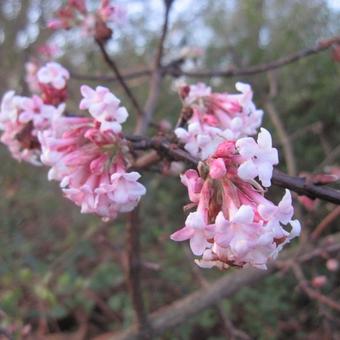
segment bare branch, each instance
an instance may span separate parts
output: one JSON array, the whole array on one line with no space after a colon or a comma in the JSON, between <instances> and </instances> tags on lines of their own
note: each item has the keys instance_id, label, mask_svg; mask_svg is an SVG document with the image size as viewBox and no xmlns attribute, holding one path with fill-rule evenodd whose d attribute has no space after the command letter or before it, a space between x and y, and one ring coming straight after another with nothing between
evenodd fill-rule
<instances>
[{"instance_id":1,"label":"bare branch","mask_svg":"<svg viewBox=\"0 0 340 340\"><path fill-rule=\"evenodd\" d=\"M145 309L140 282L140 272L141 268L140 257L140 240L139 223L140 225L139 216L139 207L138 207L129 214L127 226L127 282L137 321L138 329L140 333L139 339L149 339L150 337L151 331L147 316Z\"/></svg>"},{"instance_id":2,"label":"bare branch","mask_svg":"<svg viewBox=\"0 0 340 340\"><path fill-rule=\"evenodd\" d=\"M272 180L273 184L278 186L292 190L300 195L304 195L313 198L319 198L326 201L336 204L340 205L340 191L329 187L324 187L318 186L308 182L309 181L302 177L297 177L289 176L283 173L276 169L274 169Z\"/></svg>"},{"instance_id":3,"label":"bare branch","mask_svg":"<svg viewBox=\"0 0 340 340\"><path fill-rule=\"evenodd\" d=\"M274 185L289 189L301 195L307 196L311 198L319 198L323 200L337 204L340 204L340 191L326 186L319 186L309 182L306 178L300 177L290 176L274 168L272 180ZM198 160L179 147L175 142L171 143L168 139L156 137L151 139L146 137L136 136L124 136L130 141L133 148L142 150L153 149L157 151L161 157L164 157L171 160L177 160L186 161L191 166L196 168L198 164ZM146 165L144 162L144 168Z\"/></svg>"},{"instance_id":4,"label":"bare branch","mask_svg":"<svg viewBox=\"0 0 340 340\"><path fill-rule=\"evenodd\" d=\"M164 21L161 35L157 51L154 62L152 76L151 76L149 93L144 108L144 119L138 121L135 131L140 134L144 135L150 123L158 101L160 93L160 87L163 74L161 65L164 48L165 39L167 34L168 28L169 18L171 7L174 1L175 0L165 0L165 8Z\"/></svg>"},{"instance_id":5,"label":"bare branch","mask_svg":"<svg viewBox=\"0 0 340 340\"><path fill-rule=\"evenodd\" d=\"M296 161L294 155L294 151L290 139L280 116L275 107L273 100L277 94L277 81L274 74L270 71L268 74L268 79L270 87L270 93L268 98L264 106L277 132L278 137L281 143L283 150L284 157L287 165L287 169L288 175L293 176L297 176L297 168Z\"/></svg>"},{"instance_id":6,"label":"bare branch","mask_svg":"<svg viewBox=\"0 0 340 340\"><path fill-rule=\"evenodd\" d=\"M314 240L318 238L327 226L331 223L339 216L340 216L340 206L332 210L318 225L313 231L310 238Z\"/></svg>"},{"instance_id":7,"label":"bare branch","mask_svg":"<svg viewBox=\"0 0 340 340\"><path fill-rule=\"evenodd\" d=\"M236 328L225 312L222 305L218 301L215 305L215 308L218 315L223 324L224 332L227 339L234 340L239 339L244 340L248 340L252 339L242 330ZM195 263L192 267L193 274L199 283L202 288L209 288L211 283L207 280L202 273L202 269L198 267ZM193 256L191 252L187 246L185 252L187 257L191 264L193 263Z\"/></svg>"},{"instance_id":8,"label":"bare branch","mask_svg":"<svg viewBox=\"0 0 340 340\"><path fill-rule=\"evenodd\" d=\"M240 69L232 68L225 70L210 70L206 71L186 72L182 71L177 75L182 75L195 78L196 77L205 77L209 78L214 77L225 77L246 76L253 75L271 70L277 69L284 66L295 62L307 57L328 49L335 44L340 43L340 35L332 38L322 40L314 46L310 48L303 49L299 51L271 62Z\"/></svg>"},{"instance_id":9,"label":"bare branch","mask_svg":"<svg viewBox=\"0 0 340 340\"><path fill-rule=\"evenodd\" d=\"M296 278L299 283L299 287L307 294L310 299L315 300L337 311L340 311L340 304L328 297L322 294L318 291L312 288L308 285L308 282L305 277L301 268L298 264L292 264L292 270Z\"/></svg>"},{"instance_id":10,"label":"bare branch","mask_svg":"<svg viewBox=\"0 0 340 340\"><path fill-rule=\"evenodd\" d=\"M224 298L232 296L236 293L243 287L255 284L281 268L274 263L265 271L254 269L248 269L236 270L229 274L223 276L208 286L200 289L179 300L174 302L168 306L164 307L157 311L152 313L149 318L154 334L161 334L165 331L174 327L184 322L189 318L195 315ZM138 329L133 325L123 332L118 334L114 332L111 336L107 335L106 340L113 339L117 340L138 339L139 335ZM289 261L291 258L300 263L300 258L296 257L297 253L296 249L290 249L283 252L279 258L283 261ZM310 254L306 253L309 260L318 255L312 245L309 245ZM340 241L340 234L333 235L333 244L338 244ZM319 242L319 247L323 248L325 243L329 242L328 238Z\"/></svg>"},{"instance_id":11,"label":"bare branch","mask_svg":"<svg viewBox=\"0 0 340 340\"><path fill-rule=\"evenodd\" d=\"M105 61L116 76L117 79L123 88L126 94L130 100L136 110L139 117L143 116L143 111L134 95L125 81L119 70L119 69L114 61L108 54L106 50L105 45L100 41L98 40L96 41L99 47Z\"/></svg>"},{"instance_id":12,"label":"bare branch","mask_svg":"<svg viewBox=\"0 0 340 340\"><path fill-rule=\"evenodd\" d=\"M322 40L313 47L300 50L285 57L283 57L271 62L253 66L251 66L240 69L231 68L226 70L214 70L185 72L179 68L183 61L181 58L161 67L162 74L165 74L176 77L183 75L194 78L200 77L203 78L224 77L249 76L261 73L280 68L282 67L298 61L309 56L314 55L327 50L335 44L340 43L340 36ZM74 79L81 80L113 82L118 81L118 77L112 77L104 75L92 76L94 75L84 75L75 73L71 73L71 75ZM134 79L152 74L153 70L148 68L146 68L138 71L124 74L121 75L124 80Z\"/></svg>"}]
</instances>

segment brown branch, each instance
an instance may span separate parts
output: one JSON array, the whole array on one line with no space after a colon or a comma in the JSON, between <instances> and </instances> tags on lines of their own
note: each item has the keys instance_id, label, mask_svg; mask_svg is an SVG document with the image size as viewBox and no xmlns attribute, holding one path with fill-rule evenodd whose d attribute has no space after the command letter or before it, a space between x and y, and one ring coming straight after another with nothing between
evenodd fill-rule
<instances>
[{"instance_id":1,"label":"brown branch","mask_svg":"<svg viewBox=\"0 0 340 340\"><path fill-rule=\"evenodd\" d=\"M152 119L153 114L156 108L160 93L161 82L163 75L162 68L161 64L163 55L165 39L167 34L168 28L169 18L171 7L174 1L175 0L164 0L165 4L165 9L164 20L160 39L154 62L152 74L150 82L149 94L144 107L144 119L137 121L137 125L135 131L137 133L144 135Z\"/></svg>"},{"instance_id":2,"label":"brown branch","mask_svg":"<svg viewBox=\"0 0 340 340\"><path fill-rule=\"evenodd\" d=\"M224 275L219 279L212 283L207 287L202 288L177 301L150 314L149 319L154 335L161 334L165 331L174 327L184 322L189 318L199 313L208 307L215 304L223 298L231 297L243 287L255 284L281 268L274 263L265 271L254 269L245 269L234 271L230 274ZM135 324L121 333L112 333L105 338L106 340L113 339L117 340L138 339L140 334ZM289 259L294 259L294 261L300 262L300 258L296 256L296 249L290 249L283 252L279 258L283 261L289 261ZM333 236L334 244L340 242L340 233ZM318 243L319 247L323 248L328 239L322 240ZM314 257L306 252L305 255L308 255L308 261ZM311 244L308 251L315 253L315 249L310 251L313 247Z\"/></svg>"},{"instance_id":3,"label":"brown branch","mask_svg":"<svg viewBox=\"0 0 340 340\"><path fill-rule=\"evenodd\" d=\"M302 177L298 177L290 176L274 168L272 180L274 185L289 189L301 195L307 196L311 198L319 198L323 200L337 204L340 204L340 191L326 186L319 186L309 182L308 180ZM161 157L164 157L170 160L186 161L191 167L197 167L198 163L198 160L182 149L175 143L171 143L165 138L150 138L138 136L124 136L131 142L131 146L136 150L140 149L141 150L153 149L157 151ZM144 167L148 164L144 163Z\"/></svg>"},{"instance_id":4,"label":"brown branch","mask_svg":"<svg viewBox=\"0 0 340 340\"><path fill-rule=\"evenodd\" d=\"M297 176L297 167L293 148L287 132L280 116L275 107L273 100L277 94L277 81L275 76L272 72L268 72L268 79L270 87L270 93L268 98L264 106L277 132L278 137L281 143L283 150L283 154L287 165L287 169L288 175L293 176Z\"/></svg>"},{"instance_id":5,"label":"brown branch","mask_svg":"<svg viewBox=\"0 0 340 340\"><path fill-rule=\"evenodd\" d=\"M340 43L340 35L332 38L322 40L313 47L300 50L285 57L283 57L271 62L239 69L232 68L225 70L218 70L198 71L186 72L181 70L180 67L182 59L179 59L180 62L171 62L167 65L161 66L161 73L176 77L183 75L194 78L201 77L211 78L214 77L232 77L248 75L248 76L273 70L298 61L307 57L321 52L327 50L335 44ZM74 79L79 80L114 82L119 80L118 77L112 77L104 75L92 76L94 75L85 75L74 73L70 74ZM120 75L125 80L133 79L146 76L152 74L153 70L147 68L142 70Z\"/></svg>"},{"instance_id":6,"label":"brown branch","mask_svg":"<svg viewBox=\"0 0 340 340\"><path fill-rule=\"evenodd\" d=\"M306 279L300 266L299 265L294 263L291 267L294 274L296 278L299 283L299 287L308 295L310 299L315 300L337 311L340 311L340 304L326 296L322 294L318 291L312 288L308 285L308 281Z\"/></svg>"},{"instance_id":7,"label":"brown branch","mask_svg":"<svg viewBox=\"0 0 340 340\"><path fill-rule=\"evenodd\" d=\"M332 210L318 225L314 230L311 235L311 239L315 240L316 239L318 238L327 226L331 223L339 216L340 216L340 206Z\"/></svg>"},{"instance_id":8,"label":"brown branch","mask_svg":"<svg viewBox=\"0 0 340 340\"><path fill-rule=\"evenodd\" d=\"M317 198L336 204L340 205L340 191L329 187L322 186L318 186L308 182L309 181L302 177L297 177L289 176L278 170L274 168L272 180L273 184L278 186L292 190L300 195L304 195L313 198Z\"/></svg>"},{"instance_id":9,"label":"brown branch","mask_svg":"<svg viewBox=\"0 0 340 340\"><path fill-rule=\"evenodd\" d=\"M140 334L139 339L150 339L151 330L145 309L140 282L141 282L140 275L141 268L140 255L140 232L139 227L140 223L139 218L139 207L138 207L129 214L127 226L127 267L126 274L128 287L137 320L138 330Z\"/></svg>"},{"instance_id":10,"label":"brown branch","mask_svg":"<svg viewBox=\"0 0 340 340\"><path fill-rule=\"evenodd\" d=\"M295 62L307 57L329 49L334 44L340 43L340 35L332 38L322 40L314 46L310 48L303 49L299 51L271 62L240 69L232 68L225 70L218 70L202 71L190 72L180 71L180 75L183 75L189 77L205 77L209 78L214 77L224 77L247 76L265 72L276 69Z\"/></svg>"},{"instance_id":11,"label":"brown branch","mask_svg":"<svg viewBox=\"0 0 340 340\"><path fill-rule=\"evenodd\" d=\"M124 79L119 70L119 69L114 61L108 54L105 47L104 43L98 40L96 40L101 52L104 59L107 64L114 73L117 79L121 85L125 92L128 97L136 110L139 117L143 116L143 111L137 100L127 84Z\"/></svg>"},{"instance_id":12,"label":"brown branch","mask_svg":"<svg viewBox=\"0 0 340 340\"><path fill-rule=\"evenodd\" d=\"M227 339L234 340L238 339L245 340L250 340L250 337L243 331L236 328L225 312L222 305L218 301L215 305L216 311L223 325L225 336ZM185 249L186 256L192 266L192 272L196 279L199 283L202 288L209 288L211 283L207 280L202 273L202 269L197 266L198 265L193 264L193 256L191 252L187 246Z\"/></svg>"}]
</instances>

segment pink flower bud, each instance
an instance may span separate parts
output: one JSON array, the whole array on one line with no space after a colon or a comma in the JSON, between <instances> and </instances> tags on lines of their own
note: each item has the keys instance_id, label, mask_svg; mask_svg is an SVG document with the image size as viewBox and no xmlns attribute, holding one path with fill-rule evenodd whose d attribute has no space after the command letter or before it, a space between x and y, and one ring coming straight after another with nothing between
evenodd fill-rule
<instances>
[{"instance_id":1,"label":"pink flower bud","mask_svg":"<svg viewBox=\"0 0 340 340\"><path fill-rule=\"evenodd\" d=\"M339 267L339 262L334 258L330 258L332 259L328 259L326 263L326 266L328 270L333 272L337 271Z\"/></svg>"},{"instance_id":2,"label":"pink flower bud","mask_svg":"<svg viewBox=\"0 0 340 340\"><path fill-rule=\"evenodd\" d=\"M214 157L219 158L219 157L224 158L225 158L229 157L235 153L235 142L231 141L227 141L220 144L214 154Z\"/></svg>"},{"instance_id":3,"label":"pink flower bud","mask_svg":"<svg viewBox=\"0 0 340 340\"><path fill-rule=\"evenodd\" d=\"M216 158L218 159L214 159L210 164L209 175L214 179L218 179L223 177L226 173L226 167L224 162L222 158Z\"/></svg>"},{"instance_id":4,"label":"pink flower bud","mask_svg":"<svg viewBox=\"0 0 340 340\"><path fill-rule=\"evenodd\" d=\"M161 131L170 131L172 129L172 125L170 121L165 119L162 119L159 123L159 127Z\"/></svg>"},{"instance_id":5,"label":"pink flower bud","mask_svg":"<svg viewBox=\"0 0 340 340\"><path fill-rule=\"evenodd\" d=\"M312 199L306 196L302 195L298 195L297 197L299 202L309 211L315 211L316 207L317 207L318 201L317 199Z\"/></svg>"},{"instance_id":6,"label":"pink flower bud","mask_svg":"<svg viewBox=\"0 0 340 340\"><path fill-rule=\"evenodd\" d=\"M327 277L323 275L319 275L321 276L317 276L313 278L311 283L314 288L322 288L327 282Z\"/></svg>"}]
</instances>

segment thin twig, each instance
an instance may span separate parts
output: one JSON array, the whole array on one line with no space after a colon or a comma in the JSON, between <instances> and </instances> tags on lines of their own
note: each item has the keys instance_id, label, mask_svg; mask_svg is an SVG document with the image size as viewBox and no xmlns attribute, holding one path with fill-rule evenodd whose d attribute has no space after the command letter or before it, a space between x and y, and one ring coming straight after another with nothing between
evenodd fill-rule
<instances>
[{"instance_id":1,"label":"thin twig","mask_svg":"<svg viewBox=\"0 0 340 340\"><path fill-rule=\"evenodd\" d=\"M287 169L288 175L293 176L297 176L297 170L296 161L294 155L294 151L290 140L288 134L282 121L279 115L273 102L273 98L277 95L277 81L274 74L270 71L268 74L268 79L270 87L270 91L269 96L264 106L277 132L278 137L281 143L283 150L284 157L287 165Z\"/></svg>"},{"instance_id":2,"label":"thin twig","mask_svg":"<svg viewBox=\"0 0 340 340\"><path fill-rule=\"evenodd\" d=\"M304 58L318 53L324 51L328 49L333 45L340 42L340 35L332 38L322 40L314 46L310 48L303 49L299 51L271 62L240 69L232 68L225 70L215 70L186 72L182 71L180 74L189 77L205 77L209 78L214 77L225 77L246 76L253 75L282 67L300 60Z\"/></svg>"},{"instance_id":3,"label":"thin twig","mask_svg":"<svg viewBox=\"0 0 340 340\"><path fill-rule=\"evenodd\" d=\"M318 186L308 182L305 178L299 177L295 177L287 175L280 171L274 168L272 180L273 184L278 186L292 190L300 195L304 195L313 198L319 198L326 201L336 204L340 205L340 191L332 188L323 186L324 187Z\"/></svg>"},{"instance_id":4,"label":"thin twig","mask_svg":"<svg viewBox=\"0 0 340 340\"><path fill-rule=\"evenodd\" d=\"M331 223L339 216L340 216L340 206L338 206L327 215L318 225L314 230L311 235L311 239L315 240L316 239L318 238L327 226Z\"/></svg>"},{"instance_id":5,"label":"thin twig","mask_svg":"<svg viewBox=\"0 0 340 340\"><path fill-rule=\"evenodd\" d=\"M302 177L290 176L274 168L272 179L273 184L285 188L292 190L300 195L304 195L313 198L319 198L323 200L337 204L340 204L340 191L326 186L319 186L309 182L309 181ZM186 161L191 167L197 167L198 164L198 160L187 152L179 147L176 143L172 143L166 138L150 138L139 136L124 136L130 141L133 148L142 150L153 149L158 151L159 155L170 160Z\"/></svg>"},{"instance_id":6,"label":"thin twig","mask_svg":"<svg viewBox=\"0 0 340 340\"><path fill-rule=\"evenodd\" d=\"M97 43L99 47L104 59L110 68L114 73L116 75L117 79L123 88L126 94L130 100L137 112L138 116L143 116L143 111L137 100L127 84L124 79L119 70L119 69L114 61L108 54L105 47L104 43L98 40L97 39Z\"/></svg>"},{"instance_id":7,"label":"thin twig","mask_svg":"<svg viewBox=\"0 0 340 340\"><path fill-rule=\"evenodd\" d=\"M243 331L238 329L234 326L232 322L226 314L221 304L218 301L215 305L216 311L219 317L223 324L227 339L234 340L238 339L245 340L250 340L251 338ZM208 289L210 285L209 281L205 278L201 271L203 271L197 265L193 265L192 268L192 272L202 288ZM185 249L186 256L192 265L193 263L192 254L187 246Z\"/></svg>"},{"instance_id":8,"label":"thin twig","mask_svg":"<svg viewBox=\"0 0 340 340\"><path fill-rule=\"evenodd\" d=\"M129 291L136 316L139 333L141 339L150 339L151 329L147 317L142 294L140 275L141 268L140 255L140 233L139 229L140 225L139 216L139 207L138 207L129 214L127 226L127 280Z\"/></svg>"},{"instance_id":9,"label":"thin twig","mask_svg":"<svg viewBox=\"0 0 340 340\"><path fill-rule=\"evenodd\" d=\"M135 132L144 135L150 123L158 101L160 93L161 82L163 75L161 66L164 48L165 39L167 34L168 28L169 18L171 7L174 1L175 0L164 0L165 4L165 9L164 20L160 39L154 62L152 76L151 76L149 92L144 108L144 115L143 120L138 120L136 125Z\"/></svg>"},{"instance_id":10,"label":"thin twig","mask_svg":"<svg viewBox=\"0 0 340 340\"><path fill-rule=\"evenodd\" d=\"M183 71L179 68L180 63L173 65L173 63L161 67L161 73L176 77L183 75L194 78L199 77L213 78L214 77L226 77L224 78L248 75L249 76L266 72L270 70L277 69L295 62L307 57L327 50L335 44L340 42L340 35L332 38L322 40L313 47L300 50L285 57L283 57L271 62L238 69L232 68L225 70L218 70L196 71L187 72ZM84 80L103 81L117 81L118 77L109 77L105 75L94 76L90 75L84 75L73 73L74 79ZM147 68L139 71L133 72L121 76L125 79L132 79L146 76L151 74L153 71Z\"/></svg>"},{"instance_id":11,"label":"thin twig","mask_svg":"<svg viewBox=\"0 0 340 340\"><path fill-rule=\"evenodd\" d=\"M310 298L310 299L315 300L337 311L340 311L340 304L326 296L314 289L309 286L307 281L300 266L298 264L294 263L291 268L301 288Z\"/></svg>"}]
</instances>

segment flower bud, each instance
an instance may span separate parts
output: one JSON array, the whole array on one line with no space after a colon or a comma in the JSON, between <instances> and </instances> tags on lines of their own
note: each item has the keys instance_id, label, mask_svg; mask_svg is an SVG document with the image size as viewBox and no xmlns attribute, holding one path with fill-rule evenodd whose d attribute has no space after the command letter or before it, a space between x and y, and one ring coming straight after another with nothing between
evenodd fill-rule
<instances>
[{"instance_id":1,"label":"flower bud","mask_svg":"<svg viewBox=\"0 0 340 340\"><path fill-rule=\"evenodd\" d=\"M210 164L209 175L214 179L219 179L223 177L226 173L226 167L224 162L222 158L217 158L219 159L214 159Z\"/></svg>"},{"instance_id":2,"label":"flower bud","mask_svg":"<svg viewBox=\"0 0 340 340\"><path fill-rule=\"evenodd\" d=\"M326 263L326 266L329 271L334 272L338 270L339 266L339 264L337 260L333 258L329 259L328 259Z\"/></svg>"},{"instance_id":3,"label":"flower bud","mask_svg":"<svg viewBox=\"0 0 340 340\"><path fill-rule=\"evenodd\" d=\"M314 288L322 288L327 282L327 277L323 275L318 275L320 276L317 276L313 278L311 283Z\"/></svg>"}]
</instances>

